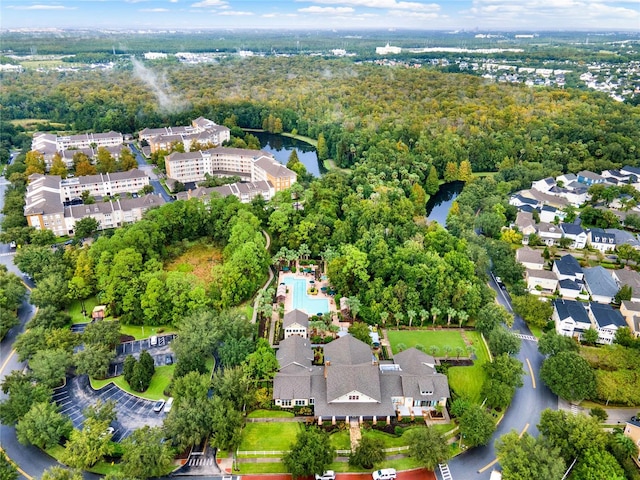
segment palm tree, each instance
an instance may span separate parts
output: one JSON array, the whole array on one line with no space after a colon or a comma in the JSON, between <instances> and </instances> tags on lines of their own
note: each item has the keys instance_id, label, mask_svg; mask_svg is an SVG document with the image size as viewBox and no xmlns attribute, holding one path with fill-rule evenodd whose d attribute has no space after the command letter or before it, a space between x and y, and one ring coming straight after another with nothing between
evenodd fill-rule
<instances>
[{"instance_id":1,"label":"palm tree","mask_svg":"<svg viewBox=\"0 0 640 480\"><path fill-rule=\"evenodd\" d=\"M433 324L435 327L436 320L438 315L439 315L442 313L440 309L436 306L432 306L430 312L432 319Z\"/></svg>"},{"instance_id":2,"label":"palm tree","mask_svg":"<svg viewBox=\"0 0 640 480\"><path fill-rule=\"evenodd\" d=\"M451 307L450 306L447 310L447 326L450 326L452 318L456 316L457 313L456 310Z\"/></svg>"},{"instance_id":3,"label":"palm tree","mask_svg":"<svg viewBox=\"0 0 640 480\"><path fill-rule=\"evenodd\" d=\"M444 354L445 352L445 356L447 359L452 350L452 347L448 345L444 345L443 348Z\"/></svg>"},{"instance_id":4,"label":"palm tree","mask_svg":"<svg viewBox=\"0 0 640 480\"><path fill-rule=\"evenodd\" d=\"M347 304L354 322L361 308L361 303L358 297L354 296L351 296L347 298Z\"/></svg>"},{"instance_id":5,"label":"palm tree","mask_svg":"<svg viewBox=\"0 0 640 480\"><path fill-rule=\"evenodd\" d=\"M424 323L424 321L428 318L429 314L429 312L425 309L421 309L418 315L420 318L420 326L422 327Z\"/></svg>"},{"instance_id":6,"label":"palm tree","mask_svg":"<svg viewBox=\"0 0 640 480\"><path fill-rule=\"evenodd\" d=\"M465 351L463 347L459 346L457 346L456 345L455 350L457 357L458 360L460 357L464 352Z\"/></svg>"},{"instance_id":7,"label":"palm tree","mask_svg":"<svg viewBox=\"0 0 640 480\"><path fill-rule=\"evenodd\" d=\"M465 347L467 348L466 349L469 357L471 357L476 353L476 349L474 346L470 345L469 345Z\"/></svg>"},{"instance_id":8,"label":"palm tree","mask_svg":"<svg viewBox=\"0 0 640 480\"><path fill-rule=\"evenodd\" d=\"M409 327L413 326L412 325L412 323L415 318L417 314L415 311L416 310L408 310L407 312L407 316L409 320Z\"/></svg>"},{"instance_id":9,"label":"palm tree","mask_svg":"<svg viewBox=\"0 0 640 480\"><path fill-rule=\"evenodd\" d=\"M385 311L381 311L379 316L383 326L384 327L389 316L389 312Z\"/></svg>"},{"instance_id":10,"label":"palm tree","mask_svg":"<svg viewBox=\"0 0 640 480\"><path fill-rule=\"evenodd\" d=\"M464 311L458 311L457 314L459 322L459 327L461 328L464 322L468 319L469 315Z\"/></svg>"},{"instance_id":11,"label":"palm tree","mask_svg":"<svg viewBox=\"0 0 640 480\"><path fill-rule=\"evenodd\" d=\"M307 260L311 254L311 252L307 244L305 243L301 243L298 249L298 255L301 257L305 260Z\"/></svg>"},{"instance_id":12,"label":"palm tree","mask_svg":"<svg viewBox=\"0 0 640 480\"><path fill-rule=\"evenodd\" d=\"M406 344L402 343L398 343L396 346L397 351L400 352L405 351L407 347Z\"/></svg>"},{"instance_id":13,"label":"palm tree","mask_svg":"<svg viewBox=\"0 0 640 480\"><path fill-rule=\"evenodd\" d=\"M420 344L416 344L414 348L415 348L420 351L423 352L425 351L425 349L424 345Z\"/></svg>"},{"instance_id":14,"label":"palm tree","mask_svg":"<svg viewBox=\"0 0 640 480\"><path fill-rule=\"evenodd\" d=\"M436 356L437 352L438 354L439 348L435 345L430 345L428 349L429 354L432 356Z\"/></svg>"},{"instance_id":15,"label":"palm tree","mask_svg":"<svg viewBox=\"0 0 640 480\"><path fill-rule=\"evenodd\" d=\"M399 324L404 320L404 313L400 312L396 312L394 315L394 316L396 320L396 328L399 328Z\"/></svg>"},{"instance_id":16,"label":"palm tree","mask_svg":"<svg viewBox=\"0 0 640 480\"><path fill-rule=\"evenodd\" d=\"M620 432L615 434L615 438L614 440L616 444L626 455L630 457L637 458L638 454L638 447L632 439Z\"/></svg>"}]
</instances>

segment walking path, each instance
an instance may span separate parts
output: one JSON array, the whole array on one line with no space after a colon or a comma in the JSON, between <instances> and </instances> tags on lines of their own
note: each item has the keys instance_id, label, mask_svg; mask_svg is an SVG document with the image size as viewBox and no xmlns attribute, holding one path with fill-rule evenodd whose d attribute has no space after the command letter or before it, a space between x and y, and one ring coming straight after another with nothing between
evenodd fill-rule
<instances>
[{"instance_id":1,"label":"walking path","mask_svg":"<svg viewBox=\"0 0 640 480\"><path fill-rule=\"evenodd\" d=\"M256 295L253 305L253 312L252 316L251 323L256 323L258 311L258 305L261 295ZM269 277L266 283L262 286L260 290L264 292L273 280L274 276L273 270L270 265L268 270L269 274ZM263 229L263 234L266 240L266 244L265 248L268 252L271 244L271 239L268 233Z\"/></svg>"},{"instance_id":2,"label":"walking path","mask_svg":"<svg viewBox=\"0 0 640 480\"><path fill-rule=\"evenodd\" d=\"M360 427L358 420L350 419L350 439L351 451L355 451L360 442L362 437Z\"/></svg>"}]
</instances>

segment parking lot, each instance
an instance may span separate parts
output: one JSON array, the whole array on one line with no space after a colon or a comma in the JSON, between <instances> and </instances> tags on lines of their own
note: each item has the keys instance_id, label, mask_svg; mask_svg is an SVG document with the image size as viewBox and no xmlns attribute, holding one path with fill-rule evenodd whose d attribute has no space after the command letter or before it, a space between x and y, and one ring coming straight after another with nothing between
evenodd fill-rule
<instances>
[{"instance_id":1,"label":"parking lot","mask_svg":"<svg viewBox=\"0 0 640 480\"><path fill-rule=\"evenodd\" d=\"M149 354L153 357L155 366L162 366L167 364L167 356L170 354L172 363L175 359L169 345L176 335L174 334L165 335L157 336L157 344L152 346L150 338L140 340L136 340L122 343L116 346L116 357L109 367L108 377L120 376L123 372L123 362L128 355L132 355L137 358L143 350L147 350Z\"/></svg>"},{"instance_id":2,"label":"parking lot","mask_svg":"<svg viewBox=\"0 0 640 480\"><path fill-rule=\"evenodd\" d=\"M86 375L70 378L64 386L54 391L53 399L60 407L60 411L71 419L75 428L81 428L84 421L83 409L95 404L99 399L103 402L112 400L117 404L115 409L117 416L111 425L115 429L113 439L118 442L127 437L136 429L148 425L152 427L161 426L166 415L163 411L158 413L153 411L154 401L146 400L124 392L112 383L99 390L93 390Z\"/></svg>"}]
</instances>

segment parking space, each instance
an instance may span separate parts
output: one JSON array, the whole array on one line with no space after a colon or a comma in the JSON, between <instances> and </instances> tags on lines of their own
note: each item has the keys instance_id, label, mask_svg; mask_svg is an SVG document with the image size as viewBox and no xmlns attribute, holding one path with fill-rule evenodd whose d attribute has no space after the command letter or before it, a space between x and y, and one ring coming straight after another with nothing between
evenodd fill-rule
<instances>
[{"instance_id":1,"label":"parking space","mask_svg":"<svg viewBox=\"0 0 640 480\"><path fill-rule=\"evenodd\" d=\"M61 412L70 418L75 428L81 428L85 418L83 412L88 406L93 405L99 400L103 402L113 400L116 404L117 417L111 425L114 429L113 441L120 441L130 435L133 431L146 425L153 426L161 426L166 414L162 412L157 413L153 411L154 401L146 400L124 392L112 383L99 390L93 390L86 375L70 378L65 385L54 392L53 399L59 406Z\"/></svg>"},{"instance_id":2,"label":"parking space","mask_svg":"<svg viewBox=\"0 0 640 480\"><path fill-rule=\"evenodd\" d=\"M157 367L173 363L174 359L173 353L170 348L170 344L176 336L175 334L169 334L167 335L157 336L157 340L153 346L150 338L121 343L116 348L116 357L109 367L108 373L108 377L120 376L123 372L123 362L128 355L132 355L136 358L139 358L140 353L145 350L151 355L154 360L154 365Z\"/></svg>"}]
</instances>

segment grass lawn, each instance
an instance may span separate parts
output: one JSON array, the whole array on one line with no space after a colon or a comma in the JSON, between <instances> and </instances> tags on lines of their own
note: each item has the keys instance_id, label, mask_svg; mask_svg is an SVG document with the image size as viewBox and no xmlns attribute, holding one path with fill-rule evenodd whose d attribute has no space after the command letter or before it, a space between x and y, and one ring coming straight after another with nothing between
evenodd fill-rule
<instances>
[{"instance_id":1,"label":"grass lawn","mask_svg":"<svg viewBox=\"0 0 640 480\"><path fill-rule=\"evenodd\" d=\"M95 296L89 298L84 301L86 312L86 316L83 316L82 311L82 303L79 301L73 301L68 308L68 312L71 317L73 324L86 323L91 322L91 313L94 307L99 304L97 299Z\"/></svg>"},{"instance_id":2,"label":"grass lawn","mask_svg":"<svg viewBox=\"0 0 640 480\"><path fill-rule=\"evenodd\" d=\"M240 471L234 473L245 474L258 474L281 473L286 473L286 470L284 466L281 462L271 462L267 463L240 463L238 464Z\"/></svg>"},{"instance_id":3,"label":"grass lawn","mask_svg":"<svg viewBox=\"0 0 640 480\"><path fill-rule=\"evenodd\" d=\"M245 425L242 434L242 438L239 449L243 451L280 451L289 450L296 439L298 433L302 428L302 424L295 422L262 422L258 423L249 423Z\"/></svg>"},{"instance_id":4,"label":"grass lawn","mask_svg":"<svg viewBox=\"0 0 640 480\"><path fill-rule=\"evenodd\" d=\"M450 355L455 355L455 348L459 346L464 349L465 345L460 333L458 330L388 330L387 332L393 353L398 353L397 344L403 343L407 348L414 347L419 344L425 347L425 352L428 352L429 346L434 345L439 349L435 356L444 356L443 347L447 345L451 347L452 351Z\"/></svg>"},{"instance_id":5,"label":"grass lawn","mask_svg":"<svg viewBox=\"0 0 640 480\"><path fill-rule=\"evenodd\" d=\"M292 412L280 410L266 410L262 409L260 410L256 410L248 414L247 418L292 418L295 416Z\"/></svg>"},{"instance_id":6,"label":"grass lawn","mask_svg":"<svg viewBox=\"0 0 640 480\"><path fill-rule=\"evenodd\" d=\"M144 392L140 393L131 389L122 375L117 377L103 380L99 380L91 379L92 388L99 389L112 382L116 384L120 388L125 391L134 395L151 400L166 399L167 397L163 393L170 383L173 377L173 373L176 365L172 365L156 367L155 372L152 378L149 388Z\"/></svg>"},{"instance_id":7,"label":"grass lawn","mask_svg":"<svg viewBox=\"0 0 640 480\"><path fill-rule=\"evenodd\" d=\"M347 450L351 448L350 441L350 435L348 430L342 430L335 432L330 435L331 446L336 450Z\"/></svg>"},{"instance_id":8,"label":"grass lawn","mask_svg":"<svg viewBox=\"0 0 640 480\"><path fill-rule=\"evenodd\" d=\"M473 366L461 367L450 367L448 371L448 375L450 386L457 394L465 397L475 403L481 403L480 392L486 379L486 375L482 367L483 364L489 361L488 353L479 333L474 331L464 332L476 349L476 360Z\"/></svg>"},{"instance_id":9,"label":"grass lawn","mask_svg":"<svg viewBox=\"0 0 640 480\"><path fill-rule=\"evenodd\" d=\"M213 282L212 267L222 262L222 250L218 247L213 246L205 243L197 243L187 249L184 253L167 264L165 268L169 271L177 271L185 273L191 273L199 279L207 284Z\"/></svg>"},{"instance_id":10,"label":"grass lawn","mask_svg":"<svg viewBox=\"0 0 640 480\"><path fill-rule=\"evenodd\" d=\"M121 325L120 330L121 334L133 336L137 340L144 339L154 335L161 334L175 333L176 330L170 326L149 326L127 325Z\"/></svg>"}]
</instances>

